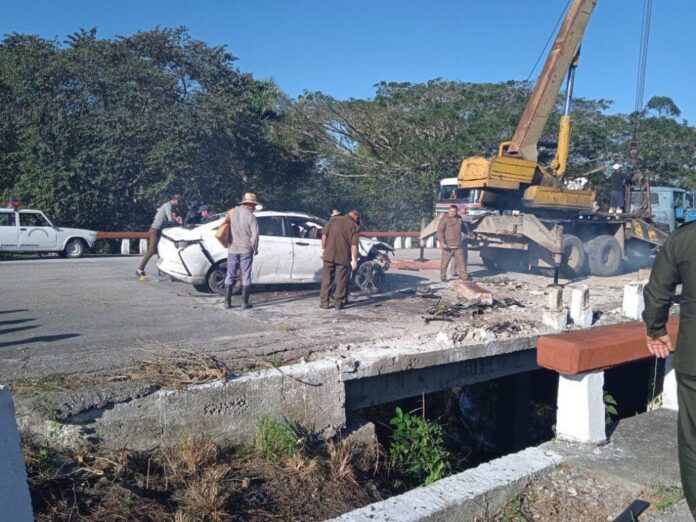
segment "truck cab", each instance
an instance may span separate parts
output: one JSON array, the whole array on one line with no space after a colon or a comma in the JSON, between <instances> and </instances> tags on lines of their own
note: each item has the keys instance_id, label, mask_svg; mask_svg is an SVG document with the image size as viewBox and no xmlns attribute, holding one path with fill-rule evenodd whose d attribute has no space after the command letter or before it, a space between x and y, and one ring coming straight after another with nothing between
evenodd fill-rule
<instances>
[{"instance_id":1,"label":"truck cab","mask_svg":"<svg viewBox=\"0 0 696 522\"><path fill-rule=\"evenodd\" d=\"M694 194L690 193L683 189L672 187L658 186L650 188L650 204L653 220L657 223L661 223L669 226L670 232L684 222L692 221L696 219L696 209L693 208L694 198ZM633 212L637 211L645 206L647 194L645 191L635 189L631 191L630 206L630 211Z\"/></svg>"},{"instance_id":2,"label":"truck cab","mask_svg":"<svg viewBox=\"0 0 696 522\"><path fill-rule=\"evenodd\" d=\"M454 177L441 180L435 207L436 215L446 213L452 204L458 205L461 214L474 214L482 212L484 210L480 202L480 197L481 191L477 189L460 188L458 178Z\"/></svg>"}]
</instances>

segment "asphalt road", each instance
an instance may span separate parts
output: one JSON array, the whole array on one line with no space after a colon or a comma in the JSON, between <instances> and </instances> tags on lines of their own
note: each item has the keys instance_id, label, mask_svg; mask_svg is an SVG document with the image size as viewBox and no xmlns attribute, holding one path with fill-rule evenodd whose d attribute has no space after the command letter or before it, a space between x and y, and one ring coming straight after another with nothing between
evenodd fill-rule
<instances>
[{"instance_id":1,"label":"asphalt road","mask_svg":"<svg viewBox=\"0 0 696 522\"><path fill-rule=\"evenodd\" d=\"M152 352L178 348L215 355L227 363L234 361L236 367L253 366L259 359L281 362L296 360L310 353L328 349L340 342L368 340L397 334L409 320L400 323L383 303L384 297L362 299L353 310L347 309L338 316L335 311L318 311L318 287L312 286L295 291L262 292L251 296L256 306L250 311L222 310L222 299L215 295L198 293L189 285L155 277L143 282L134 277L138 257L91 257L75 260L41 258L0 261L0 287L3 293L0 308L0 382L59 374L74 374L115 371L134 360L149 357ZM414 274L389 274L390 281L400 287L412 286L424 278ZM401 299L400 306L408 308L408 303Z\"/></svg>"}]
</instances>

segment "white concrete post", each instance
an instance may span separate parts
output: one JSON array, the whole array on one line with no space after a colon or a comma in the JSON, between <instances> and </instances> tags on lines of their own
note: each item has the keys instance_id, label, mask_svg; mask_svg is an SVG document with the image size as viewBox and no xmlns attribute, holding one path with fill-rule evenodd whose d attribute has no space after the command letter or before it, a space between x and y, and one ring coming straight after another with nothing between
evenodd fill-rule
<instances>
[{"instance_id":1,"label":"white concrete post","mask_svg":"<svg viewBox=\"0 0 696 522\"><path fill-rule=\"evenodd\" d=\"M426 241L426 243L425 247L428 248L435 248L435 240L434 236L430 236Z\"/></svg>"},{"instance_id":2,"label":"white concrete post","mask_svg":"<svg viewBox=\"0 0 696 522\"><path fill-rule=\"evenodd\" d=\"M14 407L11 394L9 388L0 385L0 519L16 522L30 522L34 521L20 438L16 423Z\"/></svg>"},{"instance_id":3,"label":"white concrete post","mask_svg":"<svg viewBox=\"0 0 696 522\"><path fill-rule=\"evenodd\" d=\"M412 237L406 237L404 243L404 248L409 249L413 248L412 247Z\"/></svg>"},{"instance_id":4,"label":"white concrete post","mask_svg":"<svg viewBox=\"0 0 696 522\"><path fill-rule=\"evenodd\" d=\"M121 255L130 255L130 240L128 239L122 239L121 244Z\"/></svg>"},{"instance_id":5,"label":"white concrete post","mask_svg":"<svg viewBox=\"0 0 696 522\"><path fill-rule=\"evenodd\" d=\"M573 321L573 323L583 328L591 327L593 319L593 311L590 306L589 289L585 284L577 287L572 287L571 298L570 316Z\"/></svg>"},{"instance_id":6,"label":"white concrete post","mask_svg":"<svg viewBox=\"0 0 696 522\"><path fill-rule=\"evenodd\" d=\"M622 309L622 315L635 320L640 320L644 309L643 288L644 286L642 282L632 282L624 286L624 291Z\"/></svg>"},{"instance_id":7,"label":"white concrete post","mask_svg":"<svg viewBox=\"0 0 696 522\"><path fill-rule=\"evenodd\" d=\"M678 411L677 388L676 373L673 367L673 356L669 355L665 362L665 374L663 384L663 400L662 407L671 410Z\"/></svg>"},{"instance_id":8,"label":"white concrete post","mask_svg":"<svg viewBox=\"0 0 696 522\"><path fill-rule=\"evenodd\" d=\"M143 238L139 240L139 252L142 256L147 250L148 244L148 240Z\"/></svg>"},{"instance_id":9,"label":"white concrete post","mask_svg":"<svg viewBox=\"0 0 696 522\"><path fill-rule=\"evenodd\" d=\"M563 307L563 287L557 286L559 287L553 287L549 289L548 301L547 306L549 310L554 311L560 311Z\"/></svg>"},{"instance_id":10,"label":"white concrete post","mask_svg":"<svg viewBox=\"0 0 696 522\"><path fill-rule=\"evenodd\" d=\"M559 383L557 405L556 437L560 439L576 442L596 444L606 442L605 413L605 407L603 399L604 371L596 371L574 375L559 375Z\"/></svg>"},{"instance_id":11,"label":"white concrete post","mask_svg":"<svg viewBox=\"0 0 696 522\"><path fill-rule=\"evenodd\" d=\"M403 247L403 238L401 237L396 237L394 240L394 248L395 250L402 249Z\"/></svg>"}]
</instances>

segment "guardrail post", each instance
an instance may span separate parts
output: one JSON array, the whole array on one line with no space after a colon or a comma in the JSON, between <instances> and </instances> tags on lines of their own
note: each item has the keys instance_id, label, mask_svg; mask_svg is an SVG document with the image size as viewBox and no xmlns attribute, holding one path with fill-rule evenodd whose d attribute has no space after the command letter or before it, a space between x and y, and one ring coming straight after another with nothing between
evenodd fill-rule
<instances>
[{"instance_id":1,"label":"guardrail post","mask_svg":"<svg viewBox=\"0 0 696 522\"><path fill-rule=\"evenodd\" d=\"M394 240L394 249L402 249L403 247L403 238L399 237L396 237Z\"/></svg>"},{"instance_id":2,"label":"guardrail post","mask_svg":"<svg viewBox=\"0 0 696 522\"><path fill-rule=\"evenodd\" d=\"M139 252L142 256L147 251L148 245L148 240L146 239L140 239L139 242Z\"/></svg>"},{"instance_id":3,"label":"guardrail post","mask_svg":"<svg viewBox=\"0 0 696 522\"><path fill-rule=\"evenodd\" d=\"M624 285L624 290L622 308L622 315L635 320L641 320L644 307L644 303L643 292L644 284L641 282L634 282Z\"/></svg>"},{"instance_id":4,"label":"guardrail post","mask_svg":"<svg viewBox=\"0 0 696 522\"><path fill-rule=\"evenodd\" d=\"M572 375L559 374L559 379L557 405L556 435L559 439L582 443L599 444L606 441L605 408L603 397L604 372L602 370Z\"/></svg>"},{"instance_id":5,"label":"guardrail post","mask_svg":"<svg viewBox=\"0 0 696 522\"><path fill-rule=\"evenodd\" d=\"M577 287L573 287L571 291L571 299L570 316L574 324L583 328L590 327L593 321L593 311L590 305L589 298L590 294L589 289L585 284Z\"/></svg>"},{"instance_id":6,"label":"guardrail post","mask_svg":"<svg viewBox=\"0 0 696 522\"><path fill-rule=\"evenodd\" d=\"M667 357L665 364L665 372L663 384L663 396L662 407L675 411L678 411L677 389L676 374L673 365L673 356L671 355Z\"/></svg>"},{"instance_id":7,"label":"guardrail post","mask_svg":"<svg viewBox=\"0 0 696 522\"><path fill-rule=\"evenodd\" d=\"M121 244L121 255L130 255L130 240L128 239L122 239Z\"/></svg>"},{"instance_id":8,"label":"guardrail post","mask_svg":"<svg viewBox=\"0 0 696 522\"><path fill-rule=\"evenodd\" d=\"M412 248L412 238L410 237L406 237L404 243L404 248L408 249Z\"/></svg>"}]
</instances>

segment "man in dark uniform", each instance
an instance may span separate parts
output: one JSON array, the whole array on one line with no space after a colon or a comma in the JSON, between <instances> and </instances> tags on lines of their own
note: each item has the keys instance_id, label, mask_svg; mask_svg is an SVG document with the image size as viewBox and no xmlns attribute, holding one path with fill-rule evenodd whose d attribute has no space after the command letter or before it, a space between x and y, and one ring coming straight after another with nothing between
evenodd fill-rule
<instances>
[{"instance_id":1,"label":"man in dark uniform","mask_svg":"<svg viewBox=\"0 0 696 522\"><path fill-rule=\"evenodd\" d=\"M359 229L357 224L360 220L360 212L353 210L345 216L336 216L327 223L323 231L322 240L323 274L320 293L320 308L329 309L329 297L331 288L335 283L334 304L336 310L342 310L346 294L346 279L348 269L357 270L358 262Z\"/></svg>"},{"instance_id":2,"label":"man in dark uniform","mask_svg":"<svg viewBox=\"0 0 696 522\"><path fill-rule=\"evenodd\" d=\"M678 403L678 446L679 462L683 491L692 514L696 519L696 222L681 226L670 235L658 255L652 270L649 282L644 291L645 308L643 318L647 326L647 343L649 351L657 357L664 358L674 351L673 366L676 372ZM680 322L676 348L672 345L665 326L667 322L676 286L682 284L680 308Z\"/></svg>"},{"instance_id":3,"label":"man in dark uniform","mask_svg":"<svg viewBox=\"0 0 696 522\"><path fill-rule=\"evenodd\" d=\"M630 184L631 180L630 174L626 173L622 165L617 163L612 166L613 172L611 176L610 205L609 213L622 213L625 205L625 186Z\"/></svg>"},{"instance_id":4,"label":"man in dark uniform","mask_svg":"<svg viewBox=\"0 0 696 522\"><path fill-rule=\"evenodd\" d=\"M457 204L451 204L447 214L440 219L437 230L437 239L440 244L442 250L440 275L442 281L446 281L446 275L447 267L451 259L454 258L460 279L465 280L469 279L467 272L462 246L463 234L467 234L467 229L459 213Z\"/></svg>"}]
</instances>

